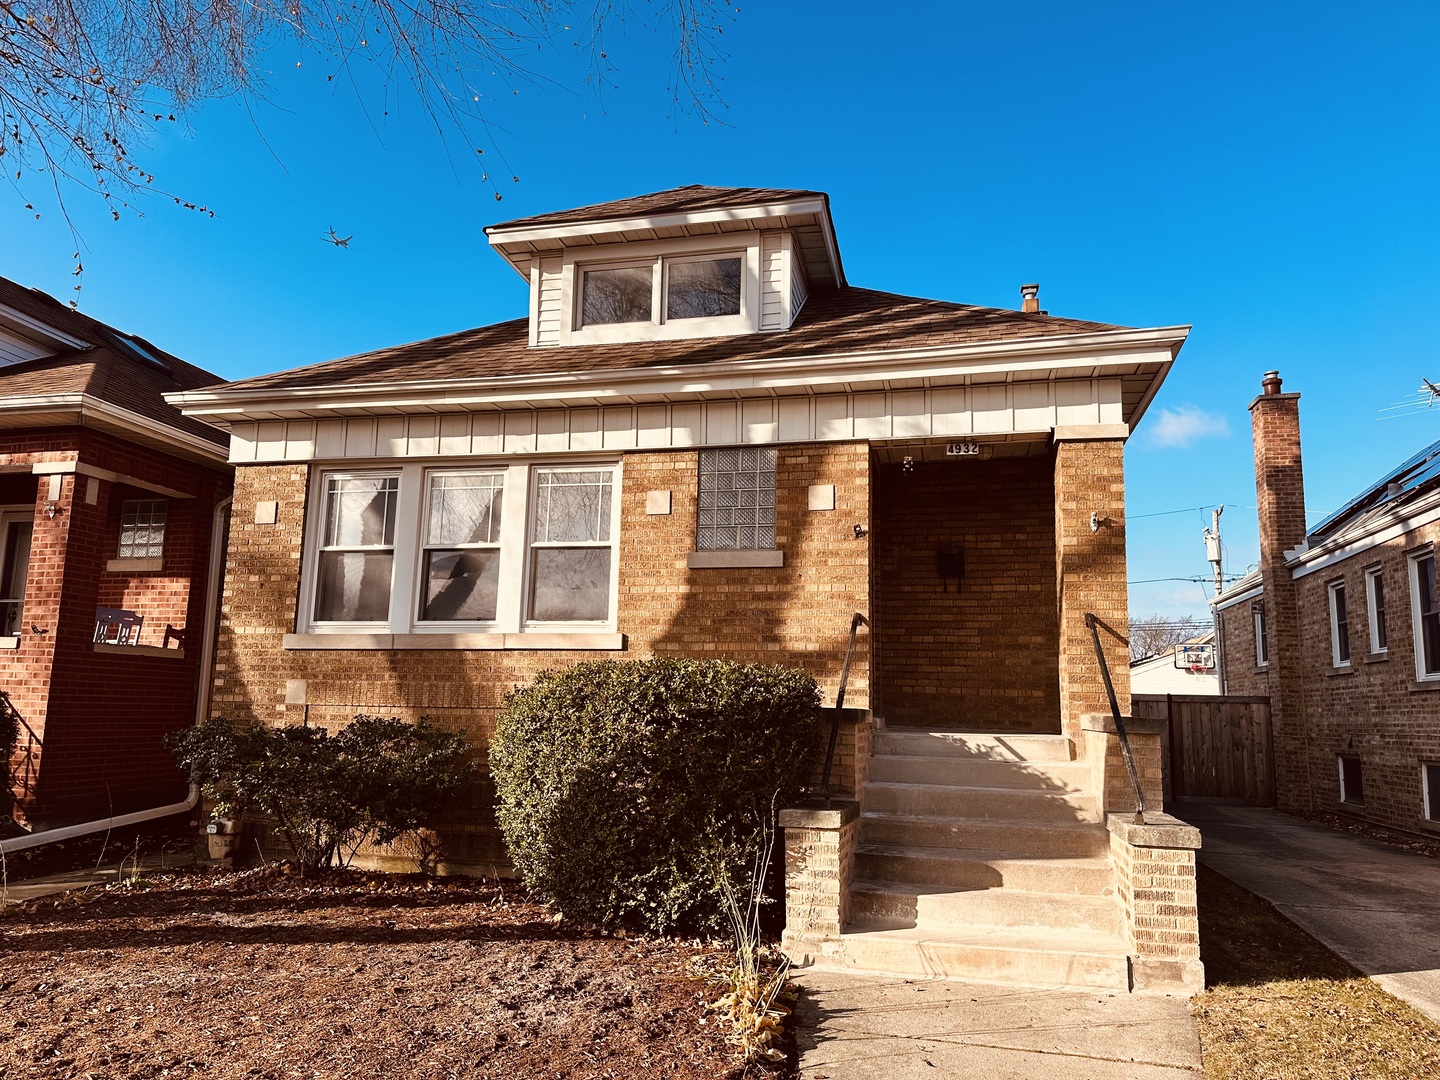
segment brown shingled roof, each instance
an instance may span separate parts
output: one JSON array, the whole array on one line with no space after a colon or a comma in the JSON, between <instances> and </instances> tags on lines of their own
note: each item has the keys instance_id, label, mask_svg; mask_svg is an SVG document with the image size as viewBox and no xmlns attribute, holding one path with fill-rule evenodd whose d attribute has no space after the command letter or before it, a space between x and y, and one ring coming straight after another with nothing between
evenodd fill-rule
<instances>
[{"instance_id":1,"label":"brown shingled roof","mask_svg":"<svg viewBox=\"0 0 1440 1080\"><path fill-rule=\"evenodd\" d=\"M828 199L824 192L799 189L720 187L696 184L614 201L517 219L488 227L486 232L516 228L571 224L592 221L737 208L811 198Z\"/></svg>"},{"instance_id":2,"label":"brown shingled roof","mask_svg":"<svg viewBox=\"0 0 1440 1080\"><path fill-rule=\"evenodd\" d=\"M903 296L866 289L846 287L812 295L789 331L709 338L559 347L528 347L528 320L519 319L287 371L233 382L225 390L250 391L608 370L711 363L1027 339L1125 329L1114 325Z\"/></svg>"},{"instance_id":3,"label":"brown shingled roof","mask_svg":"<svg viewBox=\"0 0 1440 1080\"><path fill-rule=\"evenodd\" d=\"M0 366L0 398L82 393L224 446L229 435L209 424L183 415L163 399L163 393L208 387L224 382L221 377L190 364L141 339L118 330L66 306L48 295L0 276L0 303L85 342L88 346L24 362ZM157 363L144 358L147 351Z\"/></svg>"}]
</instances>

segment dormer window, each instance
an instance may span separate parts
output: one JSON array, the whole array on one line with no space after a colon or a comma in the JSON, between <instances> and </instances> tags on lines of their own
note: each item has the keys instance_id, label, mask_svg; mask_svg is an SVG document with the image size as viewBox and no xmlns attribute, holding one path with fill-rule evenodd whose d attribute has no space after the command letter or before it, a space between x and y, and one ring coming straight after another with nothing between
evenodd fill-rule
<instances>
[{"instance_id":1,"label":"dormer window","mask_svg":"<svg viewBox=\"0 0 1440 1080\"><path fill-rule=\"evenodd\" d=\"M744 252L729 252L722 254L659 256L644 264L579 267L581 294L576 329L625 324L663 325L684 320L734 319L742 315Z\"/></svg>"}]
</instances>

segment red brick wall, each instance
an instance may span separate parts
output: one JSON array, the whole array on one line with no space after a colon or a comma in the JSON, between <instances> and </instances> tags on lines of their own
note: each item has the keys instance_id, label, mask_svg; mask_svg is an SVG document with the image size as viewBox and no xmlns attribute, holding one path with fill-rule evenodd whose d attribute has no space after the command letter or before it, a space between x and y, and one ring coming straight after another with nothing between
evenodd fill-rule
<instances>
[{"instance_id":1,"label":"red brick wall","mask_svg":"<svg viewBox=\"0 0 1440 1080\"><path fill-rule=\"evenodd\" d=\"M23 478L34 487L34 531L20 649L0 651L0 677L40 746L31 746L22 777L20 814L37 823L58 823L123 812L178 799L184 792L183 777L161 744L162 735L193 722L199 678L199 642L182 657L97 653L92 644L96 608L116 596L113 585L105 585L105 563L116 555L119 499L137 492L106 480L97 480L95 504L85 502L88 476L62 475L58 514L48 516L49 477ZM154 586L127 584L124 605L147 615L145 642L159 645L166 620L198 629L203 623L213 508L230 482L225 467L210 468L90 431L68 429L0 437L0 464L29 465L38 460L78 460L84 465L150 480L196 497L170 503L181 507L166 535L165 569Z\"/></svg>"},{"instance_id":2,"label":"red brick wall","mask_svg":"<svg viewBox=\"0 0 1440 1080\"><path fill-rule=\"evenodd\" d=\"M1242 696L1264 696L1269 694L1269 669L1256 667L1255 629L1251 601L1248 599L1218 612L1221 629L1220 661L1224 675L1223 691L1227 694Z\"/></svg>"},{"instance_id":3,"label":"red brick wall","mask_svg":"<svg viewBox=\"0 0 1440 1080\"><path fill-rule=\"evenodd\" d=\"M980 461L916 462L908 473L901 465L877 465L875 472L876 630L879 709L888 723L1003 731L1059 731L1053 460L1048 456L1001 457ZM938 569L937 552L950 546L964 549L964 580L944 582Z\"/></svg>"},{"instance_id":4,"label":"red brick wall","mask_svg":"<svg viewBox=\"0 0 1440 1080\"><path fill-rule=\"evenodd\" d=\"M586 660L662 655L708 657L792 665L808 671L820 682L827 701L832 701L852 612L865 611L869 573L868 541L854 537L854 524L870 527L868 449L864 443L779 448L777 456L777 546L786 554L783 568L691 570L685 558L695 544L696 453L686 451L626 454L623 461L618 628L630 638L625 653L568 651L304 651L283 649L282 635L293 630L300 582L307 469L296 464L239 468L211 711L234 720L302 721L342 725L357 711L420 718L463 732L483 755L503 693L543 670ZM452 859L472 865L506 861L490 812L494 792L487 784L478 793L465 821L449 834ZM862 635L846 703L864 708L868 700L867 639ZM813 513L806 508L809 485L835 484L837 510ZM672 491L671 515L646 515L646 491ZM273 499L280 505L276 525L253 524L255 503ZM306 704L286 703L287 682L302 681Z\"/></svg>"}]
</instances>

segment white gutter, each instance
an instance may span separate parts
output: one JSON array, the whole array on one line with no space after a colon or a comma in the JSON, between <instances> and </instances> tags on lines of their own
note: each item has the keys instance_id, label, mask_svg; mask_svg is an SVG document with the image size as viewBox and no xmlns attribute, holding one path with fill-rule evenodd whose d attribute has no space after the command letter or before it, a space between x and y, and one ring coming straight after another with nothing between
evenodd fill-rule
<instances>
[{"instance_id":1,"label":"white gutter","mask_svg":"<svg viewBox=\"0 0 1440 1080\"><path fill-rule=\"evenodd\" d=\"M162 806L44 831L0 841L0 853L5 855L54 843L160 819L192 810L198 805L200 797L199 787L192 783L183 801ZM206 608L203 631L195 724L202 722L208 708L213 645L218 614L224 548L222 525L230 510L233 498L228 496L216 505L212 521L211 563L207 584Z\"/></svg>"},{"instance_id":2,"label":"white gutter","mask_svg":"<svg viewBox=\"0 0 1440 1080\"><path fill-rule=\"evenodd\" d=\"M82 426L87 418L106 421L114 428L127 434L142 433L168 446L209 461L224 462L228 459L228 447L186 432L84 393L20 395L0 397L0 413L26 413L49 410L73 410L79 413Z\"/></svg>"}]
</instances>

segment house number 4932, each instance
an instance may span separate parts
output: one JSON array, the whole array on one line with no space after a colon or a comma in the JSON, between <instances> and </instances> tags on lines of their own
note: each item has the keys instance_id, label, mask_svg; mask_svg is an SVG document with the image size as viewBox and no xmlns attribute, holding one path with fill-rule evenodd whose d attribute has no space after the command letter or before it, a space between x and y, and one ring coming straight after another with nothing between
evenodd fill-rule
<instances>
[{"instance_id":1,"label":"house number 4932","mask_svg":"<svg viewBox=\"0 0 1440 1080\"><path fill-rule=\"evenodd\" d=\"M946 456L978 456L980 452L980 444L976 442L954 442L946 444Z\"/></svg>"}]
</instances>

